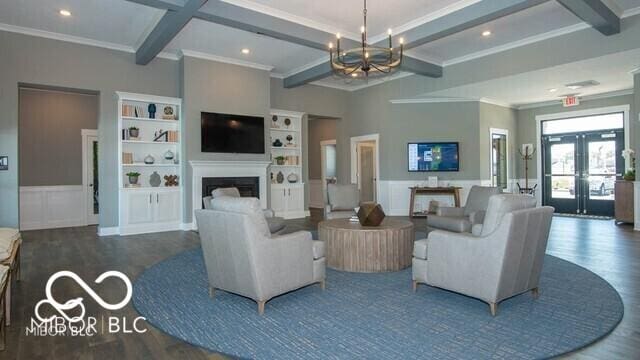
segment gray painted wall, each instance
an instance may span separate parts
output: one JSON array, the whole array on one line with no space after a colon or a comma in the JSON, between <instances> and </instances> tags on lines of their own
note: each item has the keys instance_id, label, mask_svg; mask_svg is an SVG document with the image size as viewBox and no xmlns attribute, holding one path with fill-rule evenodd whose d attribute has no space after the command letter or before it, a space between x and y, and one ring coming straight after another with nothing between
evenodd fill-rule
<instances>
[{"instance_id":1,"label":"gray painted wall","mask_svg":"<svg viewBox=\"0 0 640 360\"><path fill-rule=\"evenodd\" d=\"M539 148L539 139L536 139L536 116L548 114L552 114L590 109L623 105L629 105L633 104L633 95L627 95L581 102L578 106L566 108L561 105L549 106L519 110L517 113L518 124L517 129L517 134L518 146L529 143L536 144L536 148ZM529 162L529 178L534 179L537 175L537 162L535 158ZM630 138L632 147L636 145L635 135L636 121L630 121ZM517 178L524 178L524 164L522 160L518 159L517 164Z\"/></svg>"},{"instance_id":2,"label":"gray painted wall","mask_svg":"<svg viewBox=\"0 0 640 360\"><path fill-rule=\"evenodd\" d=\"M308 143L308 159L309 179L317 180L322 179L321 148L321 141L336 139L337 119L332 119L314 118L308 120L308 132L309 136Z\"/></svg>"},{"instance_id":3,"label":"gray painted wall","mask_svg":"<svg viewBox=\"0 0 640 360\"><path fill-rule=\"evenodd\" d=\"M630 123L634 125L635 133L633 138L635 139L635 144L634 148L636 153L636 174L640 174L640 131L638 128L640 120L640 73L634 75L634 82L633 107L632 107ZM636 179L639 179L637 175Z\"/></svg>"},{"instance_id":4,"label":"gray painted wall","mask_svg":"<svg viewBox=\"0 0 640 360\"><path fill-rule=\"evenodd\" d=\"M264 117L268 119L270 108L270 81L269 72L261 70L184 56L180 62L180 89L183 100L184 134L183 152L186 156L187 162L183 162L186 178L182 180L185 187L185 194L191 194L192 170L188 162L192 160L258 160L262 161L269 160L269 153L267 149L269 143L268 124L265 125L265 154L237 154L205 153L201 152L201 112L210 112ZM190 210L192 206L191 196L185 196L184 216L187 223L191 222L192 215Z\"/></svg>"},{"instance_id":5,"label":"gray painted wall","mask_svg":"<svg viewBox=\"0 0 640 360\"><path fill-rule=\"evenodd\" d=\"M98 97L94 95L35 89L23 88L19 92L19 157L20 165L19 178L20 186L82 185L82 145L81 129L97 129L98 121Z\"/></svg>"},{"instance_id":6,"label":"gray painted wall","mask_svg":"<svg viewBox=\"0 0 640 360\"><path fill-rule=\"evenodd\" d=\"M103 227L117 226L118 214L117 177L115 173L117 166L117 103L114 91L123 91L170 96L178 96L178 62L158 58L145 66L135 65L135 55L123 52L0 31L0 80L0 106L3 110L0 114L0 155L9 155L10 171L0 171L0 226L8 226L17 227L19 223L18 213L18 83L25 83L99 91L100 108L98 124L100 148L99 155L101 160L99 166L101 194L100 223Z\"/></svg>"}]
</instances>

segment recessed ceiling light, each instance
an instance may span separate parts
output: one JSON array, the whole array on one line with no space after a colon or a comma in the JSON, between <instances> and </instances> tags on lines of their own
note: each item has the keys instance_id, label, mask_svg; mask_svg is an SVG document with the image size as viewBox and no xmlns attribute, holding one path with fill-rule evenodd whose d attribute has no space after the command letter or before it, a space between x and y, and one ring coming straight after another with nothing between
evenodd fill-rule
<instances>
[{"instance_id":1,"label":"recessed ceiling light","mask_svg":"<svg viewBox=\"0 0 640 360\"><path fill-rule=\"evenodd\" d=\"M250 53L250 49L246 48L243 48L241 51L242 53L246 55Z\"/></svg>"},{"instance_id":2,"label":"recessed ceiling light","mask_svg":"<svg viewBox=\"0 0 640 360\"><path fill-rule=\"evenodd\" d=\"M356 73L352 73L351 76L355 78L356 77L358 77L358 74Z\"/></svg>"},{"instance_id":3,"label":"recessed ceiling light","mask_svg":"<svg viewBox=\"0 0 640 360\"><path fill-rule=\"evenodd\" d=\"M552 93L557 91L559 89L555 88L550 88L552 89L547 90Z\"/></svg>"},{"instance_id":4,"label":"recessed ceiling light","mask_svg":"<svg viewBox=\"0 0 640 360\"><path fill-rule=\"evenodd\" d=\"M65 9L61 9L59 12L60 15L67 17L71 16L71 12L70 11Z\"/></svg>"},{"instance_id":5,"label":"recessed ceiling light","mask_svg":"<svg viewBox=\"0 0 640 360\"><path fill-rule=\"evenodd\" d=\"M572 90L576 90L581 88L583 86L579 85L570 85L566 87Z\"/></svg>"},{"instance_id":6,"label":"recessed ceiling light","mask_svg":"<svg viewBox=\"0 0 640 360\"><path fill-rule=\"evenodd\" d=\"M487 37L491 35L492 33L491 31L487 30L482 32L482 36Z\"/></svg>"}]
</instances>

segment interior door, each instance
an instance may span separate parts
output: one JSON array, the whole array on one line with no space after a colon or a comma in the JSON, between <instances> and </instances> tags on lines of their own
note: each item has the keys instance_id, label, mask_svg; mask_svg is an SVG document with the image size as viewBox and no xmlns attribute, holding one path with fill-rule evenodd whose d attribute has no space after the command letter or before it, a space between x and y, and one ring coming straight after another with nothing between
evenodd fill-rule
<instances>
[{"instance_id":1,"label":"interior door","mask_svg":"<svg viewBox=\"0 0 640 360\"><path fill-rule=\"evenodd\" d=\"M622 131L611 131L606 132L587 134L582 135L583 149L584 154L582 168L582 178L581 185L584 187L582 192L584 205L582 211L585 214L605 216L614 216L614 187L616 179L622 176L624 168L624 160L622 157L622 153L624 146L624 135Z\"/></svg>"},{"instance_id":2,"label":"interior door","mask_svg":"<svg viewBox=\"0 0 640 360\"><path fill-rule=\"evenodd\" d=\"M87 206L87 225L98 224L99 206L98 162L98 141L97 136L89 135L86 138L86 159L87 163L85 168L87 172L86 176L87 182L86 196Z\"/></svg>"},{"instance_id":3,"label":"interior door","mask_svg":"<svg viewBox=\"0 0 640 360\"><path fill-rule=\"evenodd\" d=\"M376 202L375 185L376 179L375 175L376 171L375 166L375 145L371 143L362 142L364 143L358 143L357 149L358 157L358 185L360 192L360 202Z\"/></svg>"},{"instance_id":4,"label":"interior door","mask_svg":"<svg viewBox=\"0 0 640 360\"><path fill-rule=\"evenodd\" d=\"M542 139L544 147L544 194L545 204L555 207L557 213L574 214L579 212L579 205L580 189L575 185L579 177L577 156L578 146L578 135L565 135L563 136L546 136Z\"/></svg>"}]
</instances>

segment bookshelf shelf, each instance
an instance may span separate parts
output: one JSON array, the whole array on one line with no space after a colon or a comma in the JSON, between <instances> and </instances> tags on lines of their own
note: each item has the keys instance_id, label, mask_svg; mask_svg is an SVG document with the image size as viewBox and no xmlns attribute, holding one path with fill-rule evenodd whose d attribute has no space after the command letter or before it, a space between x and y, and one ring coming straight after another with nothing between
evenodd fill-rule
<instances>
[{"instance_id":1,"label":"bookshelf shelf","mask_svg":"<svg viewBox=\"0 0 640 360\"><path fill-rule=\"evenodd\" d=\"M118 103L118 146L119 234L124 235L176 230L182 229L183 201L184 197L182 156L181 151L183 126L182 121L182 99L176 98L121 92L116 92ZM177 176L178 186L168 186L166 177ZM138 186L129 186L129 172L137 179ZM145 164L144 159L150 156L155 159L155 164ZM172 155L180 162L176 164L165 160ZM165 135L160 139L172 141L152 141L160 134ZM176 120L161 119L165 116L175 116ZM155 119L149 114L155 110Z\"/></svg>"}]
</instances>

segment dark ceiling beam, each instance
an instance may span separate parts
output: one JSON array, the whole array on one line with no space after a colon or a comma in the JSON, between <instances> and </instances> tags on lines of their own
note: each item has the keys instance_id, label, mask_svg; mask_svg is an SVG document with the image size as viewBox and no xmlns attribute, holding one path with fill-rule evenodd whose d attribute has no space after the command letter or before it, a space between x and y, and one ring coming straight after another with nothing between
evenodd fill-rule
<instances>
[{"instance_id":1,"label":"dark ceiling beam","mask_svg":"<svg viewBox=\"0 0 640 360\"><path fill-rule=\"evenodd\" d=\"M620 33L620 18L601 0L558 0L558 2L578 17L606 36L608 36Z\"/></svg>"},{"instance_id":2,"label":"dark ceiling beam","mask_svg":"<svg viewBox=\"0 0 640 360\"><path fill-rule=\"evenodd\" d=\"M208 1L206 0L188 0L183 7L180 7L179 10L168 10L150 33L136 52L136 63L140 65L145 65L155 58L191 19L196 12ZM155 1L136 1L139 3L160 3Z\"/></svg>"},{"instance_id":3,"label":"dark ceiling beam","mask_svg":"<svg viewBox=\"0 0 640 360\"><path fill-rule=\"evenodd\" d=\"M460 32L497 19L532 7L543 3L550 0L489 0L487 1L481 1L413 28L400 34L396 34L396 38L402 36L406 41L404 47L407 50Z\"/></svg>"}]
</instances>

